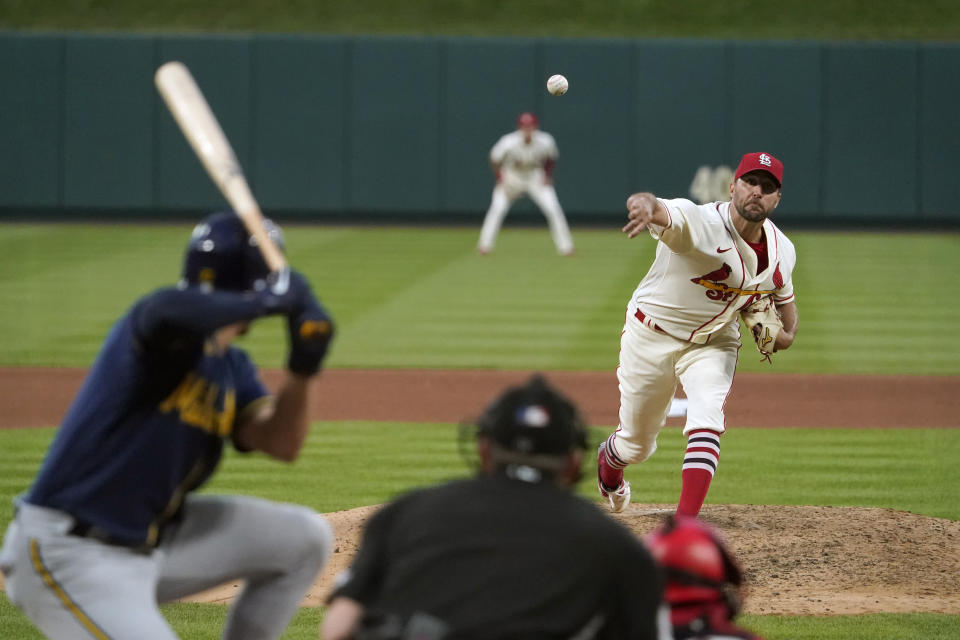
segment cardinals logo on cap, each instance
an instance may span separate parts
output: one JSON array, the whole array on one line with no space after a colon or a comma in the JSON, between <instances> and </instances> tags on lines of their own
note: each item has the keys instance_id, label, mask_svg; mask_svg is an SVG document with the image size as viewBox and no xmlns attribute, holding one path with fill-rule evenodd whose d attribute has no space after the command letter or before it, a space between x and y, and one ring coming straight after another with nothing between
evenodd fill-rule
<instances>
[{"instance_id":1,"label":"cardinals logo on cap","mask_svg":"<svg viewBox=\"0 0 960 640\"><path fill-rule=\"evenodd\" d=\"M770 174L776 181L779 187L783 181L783 164L775 157L765 152L746 153L741 160L734 174L734 180L737 180L745 174L757 170L763 170Z\"/></svg>"}]
</instances>

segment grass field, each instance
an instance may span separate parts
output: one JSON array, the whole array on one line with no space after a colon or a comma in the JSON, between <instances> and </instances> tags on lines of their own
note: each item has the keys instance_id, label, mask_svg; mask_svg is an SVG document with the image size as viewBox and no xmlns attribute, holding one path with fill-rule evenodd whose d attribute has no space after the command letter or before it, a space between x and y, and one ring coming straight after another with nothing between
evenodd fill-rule
<instances>
[{"instance_id":1,"label":"grass field","mask_svg":"<svg viewBox=\"0 0 960 640\"><path fill-rule=\"evenodd\" d=\"M13 28L72 29L100 31L108 29L202 31L233 31L442 35L494 35L580 37L680 37L756 39L919 39L956 40L960 34L960 5L951 0L908 2L904 0L787 0L765 8L743 0L673 2L669 0L526 0L510 2L499 0L411 0L403 3L384 0L333 0L325 2L298 0L278 4L261 0L212 0L202 3L179 0L158 3L147 0L77 0L67 3L56 0L5 0L0 3L0 26Z\"/></svg>"},{"instance_id":2,"label":"grass field","mask_svg":"<svg viewBox=\"0 0 960 640\"><path fill-rule=\"evenodd\" d=\"M782 639L799 640L822 640L831 638L892 640L943 639L955 638L956 618L952 616L903 614L897 615L841 616L828 619L794 617L742 616L742 623L770 640ZM164 612L178 636L191 640L218 640L226 615L225 607L195 604L178 604L163 607ZM23 617L0 594L0 637L21 640L42 640L43 636L31 628ZM286 640L316 640L322 611L316 608L303 608L299 612L282 638Z\"/></svg>"},{"instance_id":3,"label":"grass field","mask_svg":"<svg viewBox=\"0 0 960 640\"><path fill-rule=\"evenodd\" d=\"M730 432L724 451L724 468L712 485L708 503L858 506L889 508L958 520L960 513L954 490L960 480L960 430L886 430L746 429ZM455 425L433 424L348 422L316 422L302 458L288 468L259 455L247 456L231 453L205 491L242 493L281 500L295 499L324 513L382 502L409 488L464 475L469 471L457 448ZM748 616L747 622L773 640L780 638L885 638L949 639L960 622L960 616L919 614L829 617ZM0 505L9 505L13 496L26 489L55 430L47 429L0 431L0 469ZM643 465L628 467L627 476L636 487L643 487L644 501L666 504L677 500L676 468L683 455L684 441L678 429L667 429L660 438L661 451ZM165 607L165 614L184 639L216 638L224 615L224 606L180 604ZM0 596L0 638L41 638L5 599ZM320 611L303 610L284 638L315 638ZM361 475L348 462L359 448L365 451L366 472ZM577 488L582 495L596 500L592 484L584 480ZM5 528L11 516L8 506L0 507L0 529ZM592 439L598 441L608 433L607 428L593 428ZM792 452L788 458L777 454L784 450Z\"/></svg>"},{"instance_id":4,"label":"grass field","mask_svg":"<svg viewBox=\"0 0 960 640\"><path fill-rule=\"evenodd\" d=\"M628 241L617 229L574 229L578 253L572 260L556 257L545 228L506 228L493 255L481 257L474 252L477 229L470 228L288 227L286 231L291 262L307 274L338 324L339 334L328 362L332 368L409 367L569 370L611 370L615 367L626 302L652 260L656 242L645 236ZM801 323L797 347L778 358L773 368L746 357L740 371L960 375L960 343L947 339L960 316L960 298L948 294L951 274L960 269L960 233L822 233L791 233L800 257L794 278ZM140 226L6 224L0 234L0 306L10 311L0 315L0 365L88 366L109 326L142 292L175 282L190 225ZM285 337L279 320L264 320L243 342L263 366L280 366Z\"/></svg>"},{"instance_id":5,"label":"grass field","mask_svg":"<svg viewBox=\"0 0 960 640\"><path fill-rule=\"evenodd\" d=\"M328 363L332 367L536 368L546 370L610 370L616 365L619 333L626 300L651 261L654 243L645 237L629 243L614 229L574 231L579 253L573 261L556 258L545 229L506 229L496 254L481 260L473 251L477 229L302 228L287 230L291 262L309 274L341 330ZM88 0L0 0L0 29L165 32L262 32L423 35L868 40L960 41L960 4L954 0L791 0L764 7L742 0L676 2L669 0L410 0L334 0L327 2ZM960 266L960 234L810 233L790 233L801 257L795 277L801 321L797 345L779 358L771 372L960 375L960 346L952 337L960 308L952 278ZM188 226L5 225L0 233L0 365L88 366L108 326L140 293L175 280ZM877 506L960 520L960 430L823 431L811 424L807 429L735 431L726 442L723 465L709 496L711 502ZM321 511L378 503L409 487L466 473L454 443L453 425L316 423L304 458L288 469L258 457L229 456L208 489L254 493L283 500L294 494ZM960 616L914 614L821 617L745 616L742 622L772 640L957 639ZM0 529L10 520L9 499L27 486L54 431L46 429L0 433ZM670 429L663 434L660 453L643 466L628 468L628 477L655 501L676 500L676 464L683 451L680 435ZM220 605L179 604L163 608L179 636L197 640L218 639L226 610ZM264 367L281 365L284 339L279 321L264 321L244 344ZM387 435L390 455L373 461L363 482L347 481L342 465L348 453ZM0 593L0 639L33 640L41 637ZM316 639L321 609L302 609L283 638ZM745 358L740 371L768 370L751 358ZM586 481L579 490L594 498ZM775 471L784 481L769 482Z\"/></svg>"},{"instance_id":6,"label":"grass field","mask_svg":"<svg viewBox=\"0 0 960 640\"><path fill-rule=\"evenodd\" d=\"M960 521L960 507L954 490L960 480L960 430L912 429L858 430L812 429L739 429L725 435L723 470L711 485L708 503L849 506L888 508ZM300 460L288 467L259 455L243 456L228 451L227 458L205 490L215 492L235 492L288 501L295 492L298 501L324 513L381 503L403 491L467 474L469 468L458 450L456 425L343 421L316 423ZM11 517L10 499L27 488L53 434L53 428L0 431L0 469L0 529L5 529ZM627 479L642 488L643 502L672 503L678 498L677 466L682 461L685 443L678 429L670 428L661 434L658 453L645 463L627 468ZM584 480L577 489L586 497L598 500L593 483ZM358 449L369 462L360 470L350 463ZM609 432L609 426L595 427L591 435L598 444ZM785 449L791 456L776 455Z\"/></svg>"},{"instance_id":7,"label":"grass field","mask_svg":"<svg viewBox=\"0 0 960 640\"><path fill-rule=\"evenodd\" d=\"M616 366L619 333L627 299L652 259L655 243L645 236L628 242L616 229L574 229L579 254L571 260L555 256L546 228L505 228L496 253L486 257L475 255L476 228L286 227L290 261L308 274L339 325L339 334L328 365L333 368L414 367L568 370L607 370ZM781 372L960 375L960 346L948 339L960 306L940 280L960 268L960 234L828 233L790 233L801 255L795 277L802 327L795 347L778 357L771 375ZM141 226L5 224L0 230L0 365L87 366L111 322L142 292L175 281L189 225ZM960 430L822 430L810 425L799 429L732 430L724 450L724 467L711 488L710 503L860 506L884 507L959 521ZM383 502L405 489L468 473L456 447L455 425L317 422L301 461L287 469L262 457L230 454L206 490L238 492L303 502L325 512ZM824 617L748 616L745 622L771 639L954 638L960 616L918 614ZM27 487L53 434L52 424L43 429L0 432L0 529L10 521L10 499ZM628 468L627 477L644 491L644 501L670 503L677 499L676 467L684 452L678 430L667 429L661 437L661 451L647 463ZM184 604L164 608L174 628L184 638L216 638L225 613L223 606ZM285 341L279 321L266 320L244 342L264 367L281 365ZM0 595L0 638L39 638L17 611ZM302 610L284 638L315 638L321 610ZM345 470L344 463L358 447L371 456L364 476ZM768 370L745 358L740 370ZM583 481L578 491L594 500L591 483ZM593 439L605 436L610 425L596 425Z\"/></svg>"}]
</instances>

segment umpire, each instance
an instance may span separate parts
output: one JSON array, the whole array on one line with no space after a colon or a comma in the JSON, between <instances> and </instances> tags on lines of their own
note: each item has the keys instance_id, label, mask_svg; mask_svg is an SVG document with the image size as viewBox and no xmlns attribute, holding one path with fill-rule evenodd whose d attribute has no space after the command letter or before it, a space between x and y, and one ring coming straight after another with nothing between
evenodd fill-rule
<instances>
[{"instance_id":1,"label":"umpire","mask_svg":"<svg viewBox=\"0 0 960 640\"><path fill-rule=\"evenodd\" d=\"M580 477L587 432L576 408L537 374L524 385L509 388L488 407L475 426L480 469L476 477L410 492L382 508L370 519L352 566L340 575L322 625L324 640L362 639L573 638L652 639L669 635L666 609L660 610L662 588L657 567L639 540L594 505L571 492Z\"/></svg>"}]
</instances>

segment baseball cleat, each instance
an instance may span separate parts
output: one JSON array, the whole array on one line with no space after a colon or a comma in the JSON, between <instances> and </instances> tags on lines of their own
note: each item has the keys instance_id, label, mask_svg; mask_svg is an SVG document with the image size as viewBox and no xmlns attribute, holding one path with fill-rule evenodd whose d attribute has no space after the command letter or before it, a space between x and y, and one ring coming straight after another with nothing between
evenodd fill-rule
<instances>
[{"instance_id":1,"label":"baseball cleat","mask_svg":"<svg viewBox=\"0 0 960 640\"><path fill-rule=\"evenodd\" d=\"M598 447L597 468L597 472L598 488L601 496L607 500L610 510L615 513L622 512L631 499L630 483L623 478L622 474L620 474L620 484L614 489L610 489L604 485L601 471L605 464L605 457L606 441Z\"/></svg>"},{"instance_id":2,"label":"baseball cleat","mask_svg":"<svg viewBox=\"0 0 960 640\"><path fill-rule=\"evenodd\" d=\"M631 495L630 482L625 480L614 490L606 489L602 483L598 482L599 491L602 497L606 498L611 512L615 513L619 513L623 511L629 503Z\"/></svg>"}]
</instances>

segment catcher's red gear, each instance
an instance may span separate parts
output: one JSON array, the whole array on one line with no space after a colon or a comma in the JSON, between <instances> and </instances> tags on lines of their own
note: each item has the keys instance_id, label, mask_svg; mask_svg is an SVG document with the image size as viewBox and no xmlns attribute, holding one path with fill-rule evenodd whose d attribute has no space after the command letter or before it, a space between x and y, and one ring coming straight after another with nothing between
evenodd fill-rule
<instances>
[{"instance_id":1,"label":"catcher's red gear","mask_svg":"<svg viewBox=\"0 0 960 640\"><path fill-rule=\"evenodd\" d=\"M706 610L721 602L727 606L729 618L733 618L739 610L739 600L737 592L743 581L741 570L717 532L694 517L671 516L664 525L645 538L645 543L664 571L666 582L664 598L674 611L681 609L690 617L695 617L700 606Z\"/></svg>"}]
</instances>

